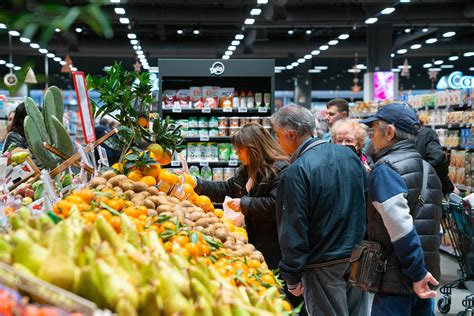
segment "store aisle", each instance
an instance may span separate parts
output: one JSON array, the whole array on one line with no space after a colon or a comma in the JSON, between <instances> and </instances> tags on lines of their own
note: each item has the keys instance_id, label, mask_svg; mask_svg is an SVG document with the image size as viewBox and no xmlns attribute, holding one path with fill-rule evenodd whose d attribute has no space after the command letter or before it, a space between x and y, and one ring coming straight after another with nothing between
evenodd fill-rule
<instances>
[{"instance_id":1,"label":"store aisle","mask_svg":"<svg viewBox=\"0 0 474 316\"><path fill-rule=\"evenodd\" d=\"M459 269L458 263L454 257L441 252L441 267L442 277L440 283L445 284L458 278L457 272ZM436 315L457 315L457 313L465 310L461 303L465 296L469 294L469 290L459 289L454 289L451 298L452 302L451 304L451 308L448 314L441 314L436 307ZM444 295L438 292L438 295L436 301Z\"/></svg>"}]
</instances>

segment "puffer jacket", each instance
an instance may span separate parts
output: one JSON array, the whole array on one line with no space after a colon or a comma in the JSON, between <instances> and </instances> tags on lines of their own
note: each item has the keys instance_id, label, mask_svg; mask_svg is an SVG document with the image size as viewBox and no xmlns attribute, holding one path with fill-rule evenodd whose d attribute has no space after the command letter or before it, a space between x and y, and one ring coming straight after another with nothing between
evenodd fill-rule
<instances>
[{"instance_id":1,"label":"puffer jacket","mask_svg":"<svg viewBox=\"0 0 474 316\"><path fill-rule=\"evenodd\" d=\"M415 215L416 208L422 187L423 169L421 156L416 150L413 141L403 140L393 145L377 155L372 173L383 165L388 166L401 176L408 189L408 194L403 195L408 202L414 227L421 241L422 253L425 268L438 280L440 276L440 262L439 251L440 239L439 235L441 215L442 190L440 181L434 169L430 166L427 184L427 195L424 203ZM401 262L394 249L389 257L379 293L401 295L413 295L413 282L403 270ZM369 179L369 200L367 214L368 220L367 231L369 240L378 241L386 247L392 242L381 215L374 207L372 200L374 193L370 191L371 180ZM388 211L396 212L398 204L391 201L391 207ZM409 256L414 256L412 252Z\"/></svg>"},{"instance_id":2,"label":"puffer jacket","mask_svg":"<svg viewBox=\"0 0 474 316\"><path fill-rule=\"evenodd\" d=\"M259 175L249 193L245 187L249 179L246 168L241 168L235 176L225 182L218 182L206 181L199 179L195 191L199 194L203 194L209 196L213 202L223 203L225 196L241 199L241 208L242 212L245 216L245 221L249 242L253 244L257 250L261 251L270 269L276 269L281 258L280 246L278 240L275 207L275 202L277 194L277 190L280 180L289 163L282 161L276 161L273 166L278 170L273 176L267 179Z\"/></svg>"}]
</instances>

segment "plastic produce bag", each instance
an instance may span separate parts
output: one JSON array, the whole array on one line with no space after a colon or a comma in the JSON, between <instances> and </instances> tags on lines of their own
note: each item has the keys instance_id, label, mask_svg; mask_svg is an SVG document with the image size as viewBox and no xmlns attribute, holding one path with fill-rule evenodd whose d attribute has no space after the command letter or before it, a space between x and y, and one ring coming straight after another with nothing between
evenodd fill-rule
<instances>
[{"instance_id":1,"label":"plastic produce bag","mask_svg":"<svg viewBox=\"0 0 474 316\"><path fill-rule=\"evenodd\" d=\"M232 223L237 226L244 226L245 220L245 216L240 212L236 212L233 210L228 206L228 202L232 200L232 198L228 196L226 196L223 205L224 215L223 213L224 218L230 219Z\"/></svg>"}]
</instances>

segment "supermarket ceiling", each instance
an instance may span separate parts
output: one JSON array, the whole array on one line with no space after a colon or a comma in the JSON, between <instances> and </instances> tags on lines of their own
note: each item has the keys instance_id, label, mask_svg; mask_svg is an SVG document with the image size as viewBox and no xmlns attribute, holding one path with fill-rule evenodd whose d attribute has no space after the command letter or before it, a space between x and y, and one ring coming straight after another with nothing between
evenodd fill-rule
<instances>
[{"instance_id":1,"label":"supermarket ceiling","mask_svg":"<svg viewBox=\"0 0 474 316\"><path fill-rule=\"evenodd\" d=\"M57 32L45 48L62 59L67 53L71 56L74 66L88 73L100 73L101 69L119 59L130 69L137 59L136 46L140 46L144 56L151 67L156 66L158 58L220 58L226 54L233 58L274 58L277 66L285 67L307 57L306 63L324 68L313 74L313 88L318 89L346 89L352 84L353 66L358 64L362 75L368 55L367 28L389 28L392 35L393 69L407 61L410 67L411 76L400 81L407 88L431 88L431 82L427 74L429 67L439 69L439 77L455 69L473 73L474 47L474 0L453 0L449 1L431 0L325 0L267 0L232 0L111 0L109 5L102 7L112 23L113 38L107 39L100 37L83 22L78 22L67 32ZM13 60L16 66L28 61L34 61L36 73L44 73L44 55L19 40L19 37L12 37ZM49 2L28 0L24 7L14 8L7 3L14 2L1 0L0 12L12 14L35 10L36 4ZM296 67L277 74L277 88L291 86L294 75L301 72L303 67ZM7 60L9 49L7 30L0 29L0 59ZM49 62L50 81L61 83L59 63ZM67 5L81 5L88 1L59 1ZM339 39L335 46L326 44L347 33L348 39ZM136 34L137 45L130 44L130 34ZM237 43L232 43L238 33L245 37ZM0 64L0 74L5 73L9 70ZM368 24L373 17L379 19L375 24Z\"/></svg>"}]
</instances>

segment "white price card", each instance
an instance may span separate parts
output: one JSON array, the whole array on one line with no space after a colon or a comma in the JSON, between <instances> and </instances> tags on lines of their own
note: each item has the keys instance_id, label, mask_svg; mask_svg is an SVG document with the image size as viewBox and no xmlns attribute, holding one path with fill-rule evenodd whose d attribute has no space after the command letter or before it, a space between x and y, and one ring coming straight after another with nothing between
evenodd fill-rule
<instances>
[{"instance_id":1,"label":"white price card","mask_svg":"<svg viewBox=\"0 0 474 316\"><path fill-rule=\"evenodd\" d=\"M209 166L209 162L207 161L202 161L198 164L202 167L206 167Z\"/></svg>"},{"instance_id":2,"label":"white price card","mask_svg":"<svg viewBox=\"0 0 474 316\"><path fill-rule=\"evenodd\" d=\"M238 166L238 161L236 160L229 160L228 164L230 167L234 167Z\"/></svg>"},{"instance_id":3,"label":"white price card","mask_svg":"<svg viewBox=\"0 0 474 316\"><path fill-rule=\"evenodd\" d=\"M89 101L88 94L86 86L85 75L83 72L79 72L75 71L77 72L72 72L72 76L74 85L76 92L77 101L79 108L79 112L81 120L84 136L85 141L87 144L92 142L96 140L94 125L93 113Z\"/></svg>"},{"instance_id":4,"label":"white price card","mask_svg":"<svg viewBox=\"0 0 474 316\"><path fill-rule=\"evenodd\" d=\"M180 161L171 161L171 166L174 167L179 167L180 165Z\"/></svg>"},{"instance_id":5,"label":"white price card","mask_svg":"<svg viewBox=\"0 0 474 316\"><path fill-rule=\"evenodd\" d=\"M211 113L211 108L209 107L204 107L201 109L202 113Z\"/></svg>"},{"instance_id":6,"label":"white price card","mask_svg":"<svg viewBox=\"0 0 474 316\"><path fill-rule=\"evenodd\" d=\"M87 154L82 146L79 146L78 149L79 152L81 157L81 162L92 168L93 166L90 160L90 158Z\"/></svg>"},{"instance_id":7,"label":"white price card","mask_svg":"<svg viewBox=\"0 0 474 316\"><path fill-rule=\"evenodd\" d=\"M103 166L109 166L109 163L106 149L99 145L97 148L99 154L100 160L99 158L99 163Z\"/></svg>"},{"instance_id":8,"label":"white price card","mask_svg":"<svg viewBox=\"0 0 474 316\"><path fill-rule=\"evenodd\" d=\"M224 111L222 112L228 112L226 113L231 112L232 112L232 108L226 107L225 106L222 110Z\"/></svg>"},{"instance_id":9,"label":"white price card","mask_svg":"<svg viewBox=\"0 0 474 316\"><path fill-rule=\"evenodd\" d=\"M173 106L172 111L174 113L180 113L182 112L182 108L179 106Z\"/></svg>"},{"instance_id":10,"label":"white price card","mask_svg":"<svg viewBox=\"0 0 474 316\"><path fill-rule=\"evenodd\" d=\"M268 111L269 110L265 107L259 107L258 109L258 113L267 113Z\"/></svg>"},{"instance_id":11,"label":"white price card","mask_svg":"<svg viewBox=\"0 0 474 316\"><path fill-rule=\"evenodd\" d=\"M200 139L200 141L204 142L209 141L209 136L201 136Z\"/></svg>"},{"instance_id":12,"label":"white price card","mask_svg":"<svg viewBox=\"0 0 474 316\"><path fill-rule=\"evenodd\" d=\"M238 110L239 113L244 113L248 112L248 109L245 107L242 107L238 108Z\"/></svg>"}]
</instances>

